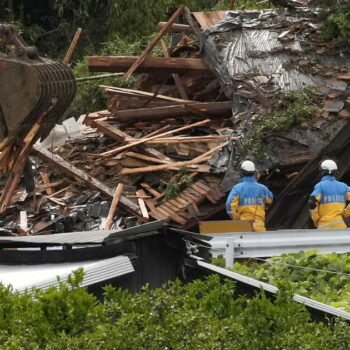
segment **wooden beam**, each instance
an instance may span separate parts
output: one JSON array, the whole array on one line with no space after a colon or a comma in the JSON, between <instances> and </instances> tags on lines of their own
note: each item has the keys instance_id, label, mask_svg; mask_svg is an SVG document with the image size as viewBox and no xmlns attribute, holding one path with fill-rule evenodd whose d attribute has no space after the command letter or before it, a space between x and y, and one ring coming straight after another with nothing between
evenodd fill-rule
<instances>
[{"instance_id":1,"label":"wooden beam","mask_svg":"<svg viewBox=\"0 0 350 350\"><path fill-rule=\"evenodd\" d=\"M147 99L151 98L161 100L163 100L169 103L170 102L175 102L172 104L181 103L185 103L196 102L190 100L172 97L173 96L168 96L156 93L155 95L155 93L139 90L130 89L126 88L116 87L104 85L100 85L98 86L106 90L104 91L110 92L116 94L124 95L131 98L134 97L144 98Z\"/></svg>"},{"instance_id":2,"label":"wooden beam","mask_svg":"<svg viewBox=\"0 0 350 350\"><path fill-rule=\"evenodd\" d=\"M108 123L107 121L103 120L98 120L98 119L93 121L92 126L97 128L98 130L123 144L124 140L125 141L127 135L119 129L116 127Z\"/></svg>"},{"instance_id":3,"label":"wooden beam","mask_svg":"<svg viewBox=\"0 0 350 350\"><path fill-rule=\"evenodd\" d=\"M151 73L149 72L157 73L161 72L170 73L186 73L194 71L209 72L209 69L205 63L199 58L177 58L169 57L171 58L159 57L146 57L141 65L137 69L135 72L140 73ZM132 56L92 56L88 58L88 67L90 72L125 72L131 64L135 63L138 57Z\"/></svg>"},{"instance_id":4,"label":"wooden beam","mask_svg":"<svg viewBox=\"0 0 350 350\"><path fill-rule=\"evenodd\" d=\"M127 156L132 157L134 158L143 160L155 163L166 164L172 163L169 161L160 159L152 157L138 153L132 152L128 152L124 155Z\"/></svg>"},{"instance_id":5,"label":"wooden beam","mask_svg":"<svg viewBox=\"0 0 350 350\"><path fill-rule=\"evenodd\" d=\"M144 61L147 56L153 49L166 32L169 27L176 21L177 17L183 13L185 6L181 5L173 14L167 22L165 26L161 29L155 37L137 59L131 66L128 70L123 77L124 81L128 80L132 73L134 73L136 70L141 64Z\"/></svg>"},{"instance_id":6,"label":"wooden beam","mask_svg":"<svg viewBox=\"0 0 350 350\"><path fill-rule=\"evenodd\" d=\"M151 199L147 198L144 199L144 200L146 204L151 211L155 209L155 207L154 203ZM143 197L148 197L145 192L144 190L140 189L138 190L138 194L142 196Z\"/></svg>"},{"instance_id":7,"label":"wooden beam","mask_svg":"<svg viewBox=\"0 0 350 350\"><path fill-rule=\"evenodd\" d=\"M143 216L145 220L149 220L149 216L145 203L144 199L140 198L142 197L142 192L140 190L136 191L136 192L138 196L138 202Z\"/></svg>"},{"instance_id":8,"label":"wooden beam","mask_svg":"<svg viewBox=\"0 0 350 350\"><path fill-rule=\"evenodd\" d=\"M179 105L175 105L159 107L149 108L143 108L118 111L115 112L116 117L115 118L119 121L125 121L129 122L134 121L142 121L161 120L167 117L178 117L182 116L195 115L199 113L205 114L206 116L225 117L230 117L232 114L232 101L226 101L222 102L203 102ZM189 111L189 105L191 108Z\"/></svg>"},{"instance_id":9,"label":"wooden beam","mask_svg":"<svg viewBox=\"0 0 350 350\"><path fill-rule=\"evenodd\" d=\"M110 230L112 225L116 210L118 204L124 188L124 185L120 183L117 186L109 211L104 227L104 230Z\"/></svg>"},{"instance_id":10,"label":"wooden beam","mask_svg":"<svg viewBox=\"0 0 350 350\"><path fill-rule=\"evenodd\" d=\"M177 168L200 163L205 161L208 160L208 156L213 153L217 150L220 149L228 144L228 141L227 141L223 143L214 148L195 158L191 160L181 162L177 162L169 164L163 164L159 165L151 166L136 168L125 168L121 170L120 174L124 175L127 174L142 173L147 172L151 172L168 169L172 167L177 167Z\"/></svg>"},{"instance_id":11,"label":"wooden beam","mask_svg":"<svg viewBox=\"0 0 350 350\"><path fill-rule=\"evenodd\" d=\"M49 186L50 182L48 173L44 172L40 172L40 175L43 181L44 187L47 194L50 195L54 193L53 187Z\"/></svg>"},{"instance_id":12,"label":"wooden beam","mask_svg":"<svg viewBox=\"0 0 350 350\"><path fill-rule=\"evenodd\" d=\"M83 182L89 187L97 190L104 194L108 199L112 200L114 196L114 191L110 188L102 183L66 161L65 160L49 151L42 148L34 144L33 148L33 152L39 157L43 159L50 164L54 166L55 170L60 171L63 173L71 176L78 179ZM139 207L130 200L123 196L120 197L120 203L124 209L134 215L143 220Z\"/></svg>"},{"instance_id":13,"label":"wooden beam","mask_svg":"<svg viewBox=\"0 0 350 350\"><path fill-rule=\"evenodd\" d=\"M17 154L13 152L12 147L9 151L11 157L13 158L11 162L11 166L9 167L10 175L3 190L1 194L0 201L0 213L3 213L7 208L10 202L14 192L22 176L25 166L27 162L33 145L36 137L41 127L41 123L46 113L43 113L34 124L25 136Z\"/></svg>"},{"instance_id":14,"label":"wooden beam","mask_svg":"<svg viewBox=\"0 0 350 350\"><path fill-rule=\"evenodd\" d=\"M150 193L158 200L164 197L165 193L160 193L154 189L149 185L146 183L141 183L140 185Z\"/></svg>"},{"instance_id":15,"label":"wooden beam","mask_svg":"<svg viewBox=\"0 0 350 350\"><path fill-rule=\"evenodd\" d=\"M168 27L167 28L167 33L191 33L193 32L192 28L188 25L175 23ZM159 31L166 26L167 22L158 22L158 31Z\"/></svg>"},{"instance_id":16,"label":"wooden beam","mask_svg":"<svg viewBox=\"0 0 350 350\"><path fill-rule=\"evenodd\" d=\"M197 143L202 142L206 143L211 142L220 142L225 139L228 139L235 140L239 138L226 135L218 135L214 136L208 135L208 136L186 137L177 137L159 138L152 140L146 142L146 144L165 144L165 143L169 144L190 143Z\"/></svg>"},{"instance_id":17,"label":"wooden beam","mask_svg":"<svg viewBox=\"0 0 350 350\"><path fill-rule=\"evenodd\" d=\"M142 139L140 140L135 140L135 142L130 143L126 145L122 146L119 147L100 154L102 156L108 157L114 155L118 154L133 147L144 143L153 139L157 138L171 134L182 131L187 130L191 128L204 125L210 122L210 118L193 124L188 125L172 130L165 132L161 134L155 135L151 137Z\"/></svg>"},{"instance_id":18,"label":"wooden beam","mask_svg":"<svg viewBox=\"0 0 350 350\"><path fill-rule=\"evenodd\" d=\"M186 21L191 28L194 33L199 37L201 34L201 30L197 22L193 19L192 14L188 7L185 7L184 10L184 17Z\"/></svg>"},{"instance_id":19,"label":"wooden beam","mask_svg":"<svg viewBox=\"0 0 350 350\"><path fill-rule=\"evenodd\" d=\"M82 32L82 28L78 28L73 38L69 48L63 60L63 64L68 65L70 61L74 51L77 45L79 39Z\"/></svg>"}]
</instances>

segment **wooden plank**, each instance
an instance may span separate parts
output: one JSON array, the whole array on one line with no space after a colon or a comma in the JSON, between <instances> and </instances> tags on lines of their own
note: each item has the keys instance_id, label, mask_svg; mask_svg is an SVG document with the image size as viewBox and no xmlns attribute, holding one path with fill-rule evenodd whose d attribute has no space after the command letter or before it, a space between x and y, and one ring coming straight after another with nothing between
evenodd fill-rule
<instances>
[{"instance_id":1,"label":"wooden plank","mask_svg":"<svg viewBox=\"0 0 350 350\"><path fill-rule=\"evenodd\" d=\"M145 135L144 137L150 137L156 135L158 135L171 128L171 125L168 124L150 133Z\"/></svg>"},{"instance_id":2,"label":"wooden plank","mask_svg":"<svg viewBox=\"0 0 350 350\"><path fill-rule=\"evenodd\" d=\"M218 149L222 148L228 144L228 141L227 141L199 156L191 160L187 161L171 163L172 164L164 164L152 166L136 168L125 168L121 170L120 174L124 175L125 174L137 173L144 172L150 172L168 169L171 167L183 167L188 165L197 164L207 160L207 158L206 157L213 153Z\"/></svg>"},{"instance_id":3,"label":"wooden plank","mask_svg":"<svg viewBox=\"0 0 350 350\"><path fill-rule=\"evenodd\" d=\"M182 210L185 206L181 204L177 201L174 199L172 199L167 202L169 203L173 206L174 206L180 210Z\"/></svg>"},{"instance_id":4,"label":"wooden plank","mask_svg":"<svg viewBox=\"0 0 350 350\"><path fill-rule=\"evenodd\" d=\"M194 183L191 187L195 190L200 194L204 196L207 194L207 191L202 188L195 183L195 185Z\"/></svg>"},{"instance_id":5,"label":"wooden plank","mask_svg":"<svg viewBox=\"0 0 350 350\"><path fill-rule=\"evenodd\" d=\"M126 96L130 98L135 97L147 99L151 99L150 98L158 100L162 100L166 102L182 103L186 103L195 102L195 101L181 99L170 96L163 95L158 93L154 93L140 90L129 89L127 88L115 87L103 85L98 85L106 91L117 94L121 94Z\"/></svg>"},{"instance_id":6,"label":"wooden plank","mask_svg":"<svg viewBox=\"0 0 350 350\"><path fill-rule=\"evenodd\" d=\"M146 207L145 202L141 197L142 195L140 191L138 191L140 190L136 191L137 195L139 195L138 200L139 206L141 210L142 215L145 220L149 220L149 215Z\"/></svg>"},{"instance_id":7,"label":"wooden plank","mask_svg":"<svg viewBox=\"0 0 350 350\"><path fill-rule=\"evenodd\" d=\"M187 193L189 193L195 197L196 198L200 199L200 198L204 196L201 195L190 186L190 187L186 189Z\"/></svg>"},{"instance_id":8,"label":"wooden plank","mask_svg":"<svg viewBox=\"0 0 350 350\"><path fill-rule=\"evenodd\" d=\"M193 17L194 16L201 26L203 31L213 26L226 18L226 11L212 11L210 12L192 12Z\"/></svg>"},{"instance_id":9,"label":"wooden plank","mask_svg":"<svg viewBox=\"0 0 350 350\"><path fill-rule=\"evenodd\" d=\"M165 202L160 206L163 208L168 208L166 209L171 211L169 212L175 214L179 211L178 208L169 203L169 201Z\"/></svg>"},{"instance_id":10,"label":"wooden plank","mask_svg":"<svg viewBox=\"0 0 350 350\"><path fill-rule=\"evenodd\" d=\"M167 29L167 33L192 33L193 31L189 25L175 23L168 27ZM158 30L160 30L165 27L166 23L167 22L158 22Z\"/></svg>"},{"instance_id":11,"label":"wooden plank","mask_svg":"<svg viewBox=\"0 0 350 350\"><path fill-rule=\"evenodd\" d=\"M210 122L210 121L211 120L207 119L193 124L187 125L183 127L168 131L158 135L155 135L151 137L142 139L143 140L135 140L135 142L133 142L127 145L122 146L112 150L102 153L101 152L101 156L108 156L106 157L120 153L135 146L139 145L156 138L178 132L190 129L191 128L204 125Z\"/></svg>"},{"instance_id":12,"label":"wooden plank","mask_svg":"<svg viewBox=\"0 0 350 350\"><path fill-rule=\"evenodd\" d=\"M23 143L19 149L19 154L12 154L13 159L16 162L11 162L11 165L9 169L11 173L1 194L0 201L0 213L3 213L7 208L11 201L14 191L22 176L24 168L29 157L30 152L41 126L41 123L46 113L43 113L34 124L30 129L23 139Z\"/></svg>"},{"instance_id":13,"label":"wooden plank","mask_svg":"<svg viewBox=\"0 0 350 350\"><path fill-rule=\"evenodd\" d=\"M102 183L66 161L65 160L49 151L42 148L34 144L33 152L38 156L53 166L55 170L60 171L66 174L78 179L84 183L89 187L97 190L104 194L108 199L112 200L114 196L114 191L110 188ZM126 197L122 196L120 198L120 203L124 209L144 221L142 215L138 206Z\"/></svg>"},{"instance_id":14,"label":"wooden plank","mask_svg":"<svg viewBox=\"0 0 350 350\"><path fill-rule=\"evenodd\" d=\"M128 135L126 134L116 127L110 124L105 120L94 120L92 126L97 128L98 130L116 140L120 142L120 143L124 143L125 139Z\"/></svg>"},{"instance_id":15,"label":"wooden plank","mask_svg":"<svg viewBox=\"0 0 350 350\"><path fill-rule=\"evenodd\" d=\"M20 226L21 230L26 231L28 230L28 226L27 211L23 210L25 211L20 211Z\"/></svg>"},{"instance_id":16,"label":"wooden plank","mask_svg":"<svg viewBox=\"0 0 350 350\"><path fill-rule=\"evenodd\" d=\"M132 157L143 160L155 163L165 164L169 164L172 162L169 162L169 161L156 158L147 156L139 153L132 152L128 152L124 155L131 157Z\"/></svg>"},{"instance_id":17,"label":"wooden plank","mask_svg":"<svg viewBox=\"0 0 350 350\"><path fill-rule=\"evenodd\" d=\"M56 182L51 183L43 184L38 185L39 188L43 188L45 189L49 187L53 188L63 184L65 181L64 179Z\"/></svg>"},{"instance_id":18,"label":"wooden plank","mask_svg":"<svg viewBox=\"0 0 350 350\"><path fill-rule=\"evenodd\" d=\"M156 208L152 200L150 199L145 198L144 200L146 204L151 211L155 210ZM141 196L145 197L146 195L145 191L143 189L139 189L138 192Z\"/></svg>"},{"instance_id":19,"label":"wooden plank","mask_svg":"<svg viewBox=\"0 0 350 350\"><path fill-rule=\"evenodd\" d=\"M180 197L181 196L177 196L174 200L175 200L179 202L183 205L184 208L188 206L189 204L189 202L188 202Z\"/></svg>"},{"instance_id":20,"label":"wooden plank","mask_svg":"<svg viewBox=\"0 0 350 350\"><path fill-rule=\"evenodd\" d=\"M63 64L68 65L70 61L74 51L76 47L82 32L82 28L78 28L73 38L69 48L63 60Z\"/></svg>"},{"instance_id":21,"label":"wooden plank","mask_svg":"<svg viewBox=\"0 0 350 350\"><path fill-rule=\"evenodd\" d=\"M177 73L206 72L210 73L208 66L199 58L177 58L171 57L167 58L163 57L146 57L142 64L136 70L137 73L150 73L154 72L173 73ZM134 56L90 56L88 59L88 67L90 72L125 72L138 58Z\"/></svg>"},{"instance_id":22,"label":"wooden plank","mask_svg":"<svg viewBox=\"0 0 350 350\"><path fill-rule=\"evenodd\" d=\"M161 212L165 215L167 214L170 219L180 224L186 224L187 220L181 216L173 212L172 211L172 210L166 207L160 206L162 207L157 207L157 210Z\"/></svg>"},{"instance_id":23,"label":"wooden plank","mask_svg":"<svg viewBox=\"0 0 350 350\"><path fill-rule=\"evenodd\" d=\"M53 194L54 192L53 188L49 186L49 184L50 182L48 173L44 172L40 172L40 175L44 184L46 193L49 195Z\"/></svg>"},{"instance_id":24,"label":"wooden plank","mask_svg":"<svg viewBox=\"0 0 350 350\"><path fill-rule=\"evenodd\" d=\"M202 180L200 180L196 182L197 187L198 186L207 192L209 192L211 189L212 188L208 186L207 183L206 183Z\"/></svg>"},{"instance_id":25,"label":"wooden plank","mask_svg":"<svg viewBox=\"0 0 350 350\"><path fill-rule=\"evenodd\" d=\"M192 205L190 204L186 209L190 215L192 219L193 218L197 216L195 211Z\"/></svg>"},{"instance_id":26,"label":"wooden plank","mask_svg":"<svg viewBox=\"0 0 350 350\"><path fill-rule=\"evenodd\" d=\"M210 189L212 190L208 192L207 195L209 195L213 197L215 201L216 200L217 201L221 199L221 195L220 197L216 192L214 188L212 189Z\"/></svg>"},{"instance_id":27,"label":"wooden plank","mask_svg":"<svg viewBox=\"0 0 350 350\"><path fill-rule=\"evenodd\" d=\"M156 209L153 209L150 213L149 215L154 218L158 220L162 220L167 219L170 217L167 215L165 215Z\"/></svg>"},{"instance_id":28,"label":"wooden plank","mask_svg":"<svg viewBox=\"0 0 350 350\"><path fill-rule=\"evenodd\" d=\"M104 227L104 230L110 230L112 226L114 216L115 216L116 209L118 205L120 198L124 189L124 185L120 183L119 183L116 188L111 205L109 211Z\"/></svg>"},{"instance_id":29,"label":"wooden plank","mask_svg":"<svg viewBox=\"0 0 350 350\"><path fill-rule=\"evenodd\" d=\"M192 14L188 7L185 7L184 12L184 17L186 21L193 31L199 38L201 34L201 30L199 27L198 23L193 19Z\"/></svg>"},{"instance_id":30,"label":"wooden plank","mask_svg":"<svg viewBox=\"0 0 350 350\"><path fill-rule=\"evenodd\" d=\"M162 144L167 143L171 144L192 143L197 143L202 142L204 143L209 142L216 141L216 143L229 138L229 139L234 140L238 138L234 137L229 137L226 135L220 135L216 136L209 136L201 137L203 136L193 137L179 137L157 138L146 142L146 144ZM198 150L196 149L199 153L199 148Z\"/></svg>"},{"instance_id":31,"label":"wooden plank","mask_svg":"<svg viewBox=\"0 0 350 350\"><path fill-rule=\"evenodd\" d=\"M222 102L203 102L191 103L190 105L184 104L173 105L158 107L148 108L144 108L125 110L120 110L115 112L116 120L121 121L125 121L129 122L136 121L141 121L162 120L168 117L176 117L192 115L197 114L197 111L205 112L206 116L215 117L221 117L219 118L230 117L232 114L232 101L224 101ZM188 107L189 106L194 109L189 110Z\"/></svg>"},{"instance_id":32,"label":"wooden plank","mask_svg":"<svg viewBox=\"0 0 350 350\"><path fill-rule=\"evenodd\" d=\"M128 70L123 77L123 80L128 80L132 73L134 73L136 69L140 66L147 56L153 49L160 40L164 35L169 27L176 21L177 17L183 13L185 6L181 5L173 14L169 19L166 24L158 33L155 37L148 45L146 48Z\"/></svg>"},{"instance_id":33,"label":"wooden plank","mask_svg":"<svg viewBox=\"0 0 350 350\"><path fill-rule=\"evenodd\" d=\"M195 211L197 216L201 216L201 213L196 203L192 203L191 205Z\"/></svg>"},{"instance_id":34,"label":"wooden plank","mask_svg":"<svg viewBox=\"0 0 350 350\"><path fill-rule=\"evenodd\" d=\"M197 200L197 198L190 194L185 192L186 191L182 192L179 194L179 198L180 197L186 200L191 204L192 202Z\"/></svg>"},{"instance_id":35,"label":"wooden plank","mask_svg":"<svg viewBox=\"0 0 350 350\"><path fill-rule=\"evenodd\" d=\"M158 199L160 199L164 197L164 193L160 193L154 189L149 185L146 183L141 183L140 185L150 193Z\"/></svg>"}]
</instances>

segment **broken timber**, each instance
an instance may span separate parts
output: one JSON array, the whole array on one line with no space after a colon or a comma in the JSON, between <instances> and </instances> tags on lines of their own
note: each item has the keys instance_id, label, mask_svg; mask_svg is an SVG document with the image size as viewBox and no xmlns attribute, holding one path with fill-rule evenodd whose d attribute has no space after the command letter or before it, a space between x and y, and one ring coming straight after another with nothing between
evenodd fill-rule
<instances>
[{"instance_id":1,"label":"broken timber","mask_svg":"<svg viewBox=\"0 0 350 350\"><path fill-rule=\"evenodd\" d=\"M43 159L54 166L56 170L60 170L64 173L69 175L82 181L88 186L99 191L105 195L109 200L112 200L115 194L113 190L96 179L86 174L86 173L72 165L58 156L49 151L42 148L34 144L33 151L38 157ZM120 203L124 209L144 221L143 217L140 211L139 207L130 200L123 196L120 196Z\"/></svg>"},{"instance_id":2,"label":"broken timber","mask_svg":"<svg viewBox=\"0 0 350 350\"><path fill-rule=\"evenodd\" d=\"M166 117L175 117L191 115L195 114L204 114L208 116L222 117L222 118L231 116L232 112L231 109L232 105L232 101L226 101L222 102L207 102L195 103L179 105L168 106L149 108L143 108L119 111L114 112L118 121L138 121L161 120Z\"/></svg>"},{"instance_id":3,"label":"broken timber","mask_svg":"<svg viewBox=\"0 0 350 350\"><path fill-rule=\"evenodd\" d=\"M193 32L192 28L188 25L175 23L173 24L167 28L167 33L191 33ZM158 25L158 30L160 30L165 27L166 23L167 22L159 22Z\"/></svg>"},{"instance_id":4,"label":"broken timber","mask_svg":"<svg viewBox=\"0 0 350 350\"><path fill-rule=\"evenodd\" d=\"M165 25L152 40L145 49L127 71L123 77L124 80L128 80L132 73L134 73L136 70L142 63L146 58L149 53L151 52L158 42L159 42L166 32L168 27L169 27L176 21L177 17L183 13L184 11L185 6L184 5L180 5L178 9L174 12Z\"/></svg>"},{"instance_id":5,"label":"broken timber","mask_svg":"<svg viewBox=\"0 0 350 350\"><path fill-rule=\"evenodd\" d=\"M146 57L140 66L139 65L135 73L154 72L183 73L197 71L209 72L207 65L199 58L178 58L168 57L170 58L162 57ZM134 56L92 56L88 58L88 66L90 72L126 72L130 66L136 61L138 57Z\"/></svg>"}]
</instances>

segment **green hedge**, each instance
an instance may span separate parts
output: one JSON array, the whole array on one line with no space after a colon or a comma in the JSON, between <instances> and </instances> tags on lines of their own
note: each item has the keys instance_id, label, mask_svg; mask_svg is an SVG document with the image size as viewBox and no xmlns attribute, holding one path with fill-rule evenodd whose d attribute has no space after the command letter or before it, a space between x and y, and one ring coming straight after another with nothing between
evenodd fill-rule
<instances>
[{"instance_id":1,"label":"green hedge","mask_svg":"<svg viewBox=\"0 0 350 350\"><path fill-rule=\"evenodd\" d=\"M178 280L156 290L145 287L138 294L132 294L124 290L106 287L104 301L99 301L78 284L82 281L82 271L78 270L68 284L61 283L58 288L51 288L46 291L34 291L20 295L5 287L0 287L0 348L4 350L21 349L80 350L85 349L94 350L131 349L136 350L177 349L182 350L207 349L262 350L266 349L307 350L350 349L350 334L348 325L339 321L329 324L310 322L310 315L302 305L293 302L290 292L283 290L275 301L271 301L262 293L251 299L244 297L233 297L235 283L229 280L220 281L219 275L212 275L205 281L198 280L184 286Z\"/></svg>"}]
</instances>

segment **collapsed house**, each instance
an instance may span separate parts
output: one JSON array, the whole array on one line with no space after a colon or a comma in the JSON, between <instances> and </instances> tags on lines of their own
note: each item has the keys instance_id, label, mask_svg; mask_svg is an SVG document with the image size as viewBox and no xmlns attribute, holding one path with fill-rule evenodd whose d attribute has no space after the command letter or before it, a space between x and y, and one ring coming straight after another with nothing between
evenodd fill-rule
<instances>
[{"instance_id":1,"label":"collapsed house","mask_svg":"<svg viewBox=\"0 0 350 350\"><path fill-rule=\"evenodd\" d=\"M350 167L348 163L349 70L347 49L336 43L322 39L316 10L293 0L294 8L253 11L222 11L192 13L182 5L167 22L159 24L159 33L139 57L89 57L89 69L93 72L125 72L125 80L133 73L146 73L134 89L102 86L107 106L107 110L87 113L77 121L65 121L66 141L54 142L56 128L43 144L34 146L32 154L38 173L35 190L31 194L19 187L9 206L1 213L1 235L21 235L109 229L122 229L153 220L168 220L181 229L195 229L199 221L225 216L224 205L226 193L238 180L237 164L247 156L256 162L263 175L262 180L278 195L268 218L268 228L303 228L308 226L306 201L318 175L317 171L319 160L325 156L333 156L340 161L340 176L347 177ZM170 49L162 42L164 57L153 57L148 55L166 32L173 35ZM187 25L174 23L179 15L183 15ZM286 207L291 211L286 215Z\"/></svg>"}]
</instances>

